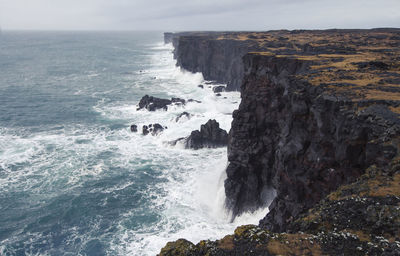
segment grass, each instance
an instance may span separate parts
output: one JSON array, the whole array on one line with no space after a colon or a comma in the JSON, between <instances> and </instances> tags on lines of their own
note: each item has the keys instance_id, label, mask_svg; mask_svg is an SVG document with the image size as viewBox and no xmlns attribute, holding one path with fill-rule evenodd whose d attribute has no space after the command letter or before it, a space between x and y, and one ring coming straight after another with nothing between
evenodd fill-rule
<instances>
[{"instance_id":1,"label":"grass","mask_svg":"<svg viewBox=\"0 0 400 256\"><path fill-rule=\"evenodd\" d=\"M273 255L322 255L322 251L320 245L316 242L312 241L311 236L306 234L284 234L282 238L278 240L274 239L268 242L266 246L269 253Z\"/></svg>"}]
</instances>

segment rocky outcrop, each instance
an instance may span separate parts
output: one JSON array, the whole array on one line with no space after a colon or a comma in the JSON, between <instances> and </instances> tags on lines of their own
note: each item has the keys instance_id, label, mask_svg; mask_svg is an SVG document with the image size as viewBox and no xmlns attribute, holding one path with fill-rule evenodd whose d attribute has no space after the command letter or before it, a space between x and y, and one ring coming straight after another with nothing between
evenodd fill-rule
<instances>
[{"instance_id":1,"label":"rocky outcrop","mask_svg":"<svg viewBox=\"0 0 400 256\"><path fill-rule=\"evenodd\" d=\"M183 105L187 102L183 99L177 98L172 98L170 99L172 100L159 98L147 95L146 95L141 98L141 99L138 105L138 106L137 110L146 109L150 111L155 111L160 109L164 110L168 110L168 105L174 104Z\"/></svg>"},{"instance_id":2,"label":"rocky outcrop","mask_svg":"<svg viewBox=\"0 0 400 256\"><path fill-rule=\"evenodd\" d=\"M164 43L167 44L168 44L173 42L174 35L175 37L174 33L169 32L165 32L164 35Z\"/></svg>"},{"instance_id":3,"label":"rocky outcrop","mask_svg":"<svg viewBox=\"0 0 400 256\"><path fill-rule=\"evenodd\" d=\"M211 148L226 147L228 140L228 133L224 130L219 127L219 123L214 119L210 119L206 124L201 125L200 130L196 130L191 132L191 134L187 137L182 137L168 143L173 146L179 143L183 143L186 149L195 149L195 150L203 148ZM181 115L185 115L185 112L190 118L190 114L184 111Z\"/></svg>"},{"instance_id":4,"label":"rocky outcrop","mask_svg":"<svg viewBox=\"0 0 400 256\"><path fill-rule=\"evenodd\" d=\"M130 126L131 133L132 132L137 132L138 130L137 129L137 125L133 124Z\"/></svg>"},{"instance_id":5,"label":"rocky outcrop","mask_svg":"<svg viewBox=\"0 0 400 256\"><path fill-rule=\"evenodd\" d=\"M194 71L207 71L197 49L207 52L225 38L228 45L231 38L248 46L248 41L252 38L258 42L262 41L263 51L248 53L243 57L242 100L238 110L234 111L232 127L229 133L227 178L225 182L226 205L235 215L269 205L270 213L256 226L239 227L235 234L216 241L203 241L196 245L181 239L178 248L173 242L164 248L160 255L178 255L170 253L182 246L189 250L181 255L274 255L335 254L341 253L360 255L398 255L400 247L398 229L400 221L398 214L400 157L400 72L398 43L400 30L384 30L276 31L261 33L239 33L233 36L222 33L208 42L202 36L196 44L193 35L178 40L180 46L193 39L194 47L184 46L193 51L180 65L187 66ZM217 57L208 57L215 66L222 53L217 53ZM193 59L194 64L182 63ZM222 64L215 68L222 70Z\"/></svg>"},{"instance_id":6,"label":"rocky outcrop","mask_svg":"<svg viewBox=\"0 0 400 256\"><path fill-rule=\"evenodd\" d=\"M191 135L186 139L185 147L191 149L210 148L214 148L227 146L228 136L227 132L219 127L219 124L216 120L212 119L205 124L201 125L200 131L198 130L192 131Z\"/></svg>"},{"instance_id":7,"label":"rocky outcrop","mask_svg":"<svg viewBox=\"0 0 400 256\"><path fill-rule=\"evenodd\" d=\"M211 80L220 83L227 83L227 91L234 91L239 90L242 82L244 69L243 65L242 58L246 53L253 50L255 51L260 49L259 45L255 42L251 41L247 42L226 39L220 40L209 40L211 39L215 39L215 35L211 34L202 35L185 33L187 34L177 35L174 42L175 47L174 56L177 61L177 65L191 72L201 72L206 80Z\"/></svg>"},{"instance_id":8,"label":"rocky outcrop","mask_svg":"<svg viewBox=\"0 0 400 256\"><path fill-rule=\"evenodd\" d=\"M224 86L214 86L216 87L212 87L214 88L212 89L214 93L219 93L225 91L226 87Z\"/></svg>"},{"instance_id":9,"label":"rocky outcrop","mask_svg":"<svg viewBox=\"0 0 400 256\"><path fill-rule=\"evenodd\" d=\"M177 116L175 119L175 122L180 122L182 120L186 120L184 119L189 120L192 116L193 115L189 113L185 111L180 114L178 115Z\"/></svg>"},{"instance_id":10,"label":"rocky outcrop","mask_svg":"<svg viewBox=\"0 0 400 256\"><path fill-rule=\"evenodd\" d=\"M245 80L242 87L242 101L238 110L234 112L234 119L229 137L227 178L225 185L228 206L235 215L270 203L269 190L274 189L277 195L270 206L271 212L261 221L261 225L273 231L285 231L289 221L311 207L340 185L352 182L363 173L368 166L375 164L382 168L388 164L398 151L397 145L384 143L399 135L399 117L389 109L393 102L387 101L376 102L372 101L359 102L345 97L335 96L325 90L325 86L312 86L306 81L296 78L307 70L308 63L298 59L256 55L249 54L244 58L245 66L248 67Z\"/></svg>"},{"instance_id":11,"label":"rocky outcrop","mask_svg":"<svg viewBox=\"0 0 400 256\"><path fill-rule=\"evenodd\" d=\"M160 123L154 123L156 124L143 125L142 130L142 134L144 135L148 135L149 133L154 136L158 135L160 133L166 129L168 128L166 127L165 127L159 124Z\"/></svg>"},{"instance_id":12,"label":"rocky outcrop","mask_svg":"<svg viewBox=\"0 0 400 256\"><path fill-rule=\"evenodd\" d=\"M340 187L337 191L330 194L308 212L301 215L288 226L288 233L274 233L265 228L253 225L239 226L234 233L216 241L205 240L201 241L196 245L184 239L168 243L161 251L159 256L202 256L261 255L382 255L392 256L400 255L400 213L399 209L400 197L400 169L399 162L393 161L387 171L383 171L375 166L368 168L365 173L357 182Z\"/></svg>"}]
</instances>

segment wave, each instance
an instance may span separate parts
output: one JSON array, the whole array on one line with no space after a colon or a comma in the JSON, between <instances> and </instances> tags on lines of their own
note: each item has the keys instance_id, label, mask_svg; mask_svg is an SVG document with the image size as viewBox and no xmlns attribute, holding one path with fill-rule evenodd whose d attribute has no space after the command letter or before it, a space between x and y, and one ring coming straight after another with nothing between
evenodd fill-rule
<instances>
[{"instance_id":1,"label":"wave","mask_svg":"<svg viewBox=\"0 0 400 256\"><path fill-rule=\"evenodd\" d=\"M92 110L96 113L96 123L74 123L66 124L55 129L41 129L42 132L29 133L18 128L0 128L0 192L10 200L3 200L1 217L17 230L5 240L0 241L0 253L16 251L18 246L26 242L25 252L32 255L77 253L96 254L90 248L102 248L109 255L156 255L168 241L184 238L196 243L202 239L216 239L233 231L237 225L255 223L266 213L267 208L251 214L244 214L231 223L229 214L223 207L225 197L223 185L227 158L227 148L214 149L186 150L181 147L168 146L167 142L188 135L210 119L216 119L223 129L229 130L232 120L232 113L238 106L241 95L237 92L222 92L220 98L215 95L200 73L195 74L176 68L171 45L157 44L149 46L148 63L143 63L142 72L123 77L125 83L119 88L109 88L92 94L97 101ZM196 100L202 103L190 102L183 106L174 106L165 111L150 112L136 109L135 105L144 93L162 97L177 97ZM139 133L132 133L129 128L132 123L140 127L151 123L159 123L169 128L157 136L143 136ZM120 91L136 92L133 103L130 99L112 100L112 94L121 95ZM184 111L191 113L191 118L176 122L176 117ZM92 84L89 90L83 86L75 93L80 94L92 93ZM87 71L86 76L97 75L96 71ZM15 205L22 206L15 213ZM204 84L204 89L199 88L198 84ZM132 86L128 91L125 86Z\"/></svg>"}]
</instances>

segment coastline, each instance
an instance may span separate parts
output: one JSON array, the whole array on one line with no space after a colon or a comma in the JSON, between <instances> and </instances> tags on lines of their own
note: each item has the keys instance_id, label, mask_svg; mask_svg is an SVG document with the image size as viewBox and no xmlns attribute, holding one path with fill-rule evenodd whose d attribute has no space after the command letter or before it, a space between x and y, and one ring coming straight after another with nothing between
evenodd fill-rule
<instances>
[{"instance_id":1,"label":"coastline","mask_svg":"<svg viewBox=\"0 0 400 256\"><path fill-rule=\"evenodd\" d=\"M302 252L329 254L335 253L334 243L343 243L348 253L374 253L375 247L386 253L397 253L400 247L395 238L400 235L386 226L399 227L397 204L399 200L399 185L389 180L397 181L399 174L399 115L397 109L399 105L399 68L393 55L398 49L394 47L399 39L399 29L294 31L201 33L166 34L165 41L173 43L177 65L192 72L200 72L213 80L227 82L230 89L234 91L237 80L241 82L242 101L238 110L233 113L234 120L229 134L227 179L225 185L228 206L235 216L270 204L276 190L277 195L270 208L271 212L256 226L239 227L234 234L216 242L202 241L196 246L184 240L167 244L159 255L234 255L245 252L251 255L262 255L289 254L302 245ZM334 220L345 218L346 212L342 208L333 213L329 210L342 204L357 205L357 201L362 200L369 202L363 206L362 211L385 198L390 198L377 211L388 209L393 218L378 231L368 229L380 221L370 216L370 222L361 224L350 218L346 227ZM361 182L369 192L374 180L388 180L382 186L386 192L374 196L356 188ZM331 239L341 232L351 233L342 238ZM345 189L352 191L349 196L341 195ZM380 237L384 237L389 243L382 245ZM285 249L274 251L278 243ZM226 73L240 75L240 79ZM243 58L241 65L236 61ZM329 238L332 242L322 242ZM330 214L322 215L325 210Z\"/></svg>"}]
</instances>

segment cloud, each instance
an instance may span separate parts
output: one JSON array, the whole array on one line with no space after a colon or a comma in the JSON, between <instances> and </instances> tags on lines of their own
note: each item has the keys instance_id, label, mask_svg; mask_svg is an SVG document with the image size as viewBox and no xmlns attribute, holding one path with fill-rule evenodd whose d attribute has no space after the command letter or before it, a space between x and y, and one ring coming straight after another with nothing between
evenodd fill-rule
<instances>
[{"instance_id":1,"label":"cloud","mask_svg":"<svg viewBox=\"0 0 400 256\"><path fill-rule=\"evenodd\" d=\"M93 30L209 30L259 30L289 28L350 28L357 27L362 28L387 26L400 27L400 0L338 0L334 1L328 0L205 0L172 0L168 1L162 0L39 0L0 0L0 25L4 28L14 29Z\"/></svg>"}]
</instances>

